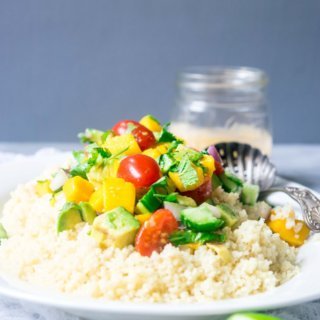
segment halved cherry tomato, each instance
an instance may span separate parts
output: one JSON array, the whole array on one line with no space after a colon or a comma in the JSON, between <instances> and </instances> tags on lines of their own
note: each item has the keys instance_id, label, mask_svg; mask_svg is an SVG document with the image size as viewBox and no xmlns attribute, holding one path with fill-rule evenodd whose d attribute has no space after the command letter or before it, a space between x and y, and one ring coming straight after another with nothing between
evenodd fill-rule
<instances>
[{"instance_id":1,"label":"halved cherry tomato","mask_svg":"<svg viewBox=\"0 0 320 320\"><path fill-rule=\"evenodd\" d=\"M137 154L135 155L129 156L123 159L120 163L117 174L118 177L123 179L134 184L136 188L141 188L148 187L159 179L161 175L160 169L156 161L152 158L148 156L141 154Z\"/></svg>"},{"instance_id":2,"label":"halved cherry tomato","mask_svg":"<svg viewBox=\"0 0 320 320\"><path fill-rule=\"evenodd\" d=\"M197 188L193 190L184 192L182 194L186 196L190 197L194 199L198 205L204 202L211 197L212 190L212 186L211 179L206 179L206 181L201 185Z\"/></svg>"},{"instance_id":3,"label":"halved cherry tomato","mask_svg":"<svg viewBox=\"0 0 320 320\"><path fill-rule=\"evenodd\" d=\"M173 214L169 210L165 209L159 209L152 215L150 219L145 222L140 229L136 237L135 243L135 247L138 252L143 256L151 256L152 252L161 252L165 245L169 242L168 238L170 234L178 229L178 223Z\"/></svg>"},{"instance_id":4,"label":"halved cherry tomato","mask_svg":"<svg viewBox=\"0 0 320 320\"><path fill-rule=\"evenodd\" d=\"M117 135L121 135L123 134L130 133L132 134L139 145L139 146L142 151L151 147L156 143L156 140L153 133L148 129L144 126L139 123L139 122L132 120L124 120L119 122L112 128L113 132Z\"/></svg>"},{"instance_id":5,"label":"halved cherry tomato","mask_svg":"<svg viewBox=\"0 0 320 320\"><path fill-rule=\"evenodd\" d=\"M215 169L214 173L217 175L219 175L223 173L224 171L224 169L221 163L217 161L215 163Z\"/></svg>"}]
</instances>

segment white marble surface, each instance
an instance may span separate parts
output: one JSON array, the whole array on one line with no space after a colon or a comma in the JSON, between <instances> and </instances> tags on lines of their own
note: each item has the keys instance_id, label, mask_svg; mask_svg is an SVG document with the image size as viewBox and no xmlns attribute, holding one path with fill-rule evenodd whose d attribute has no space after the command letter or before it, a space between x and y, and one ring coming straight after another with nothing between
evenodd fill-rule
<instances>
[{"instance_id":1,"label":"white marble surface","mask_svg":"<svg viewBox=\"0 0 320 320\"><path fill-rule=\"evenodd\" d=\"M320 192L320 145L277 145L274 149L272 160L276 164L279 174L289 179L299 182ZM27 304L20 301L14 301L6 298L0 297L0 320L80 320L79 318L64 313L58 310L41 306L31 304ZM9 161L16 153L31 154L45 146L55 147L62 150L77 149L77 144L57 144L53 143L49 144L40 144L0 143L0 163L4 161ZM320 319L320 301L316 301L289 308L274 311L269 313L287 320L311 320Z\"/></svg>"}]
</instances>

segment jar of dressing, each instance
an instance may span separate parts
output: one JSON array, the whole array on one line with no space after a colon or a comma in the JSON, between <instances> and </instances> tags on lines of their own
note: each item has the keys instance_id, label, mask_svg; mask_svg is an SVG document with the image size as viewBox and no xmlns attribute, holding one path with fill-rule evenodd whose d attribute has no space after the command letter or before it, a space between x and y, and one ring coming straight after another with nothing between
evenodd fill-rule
<instances>
[{"instance_id":1,"label":"jar of dressing","mask_svg":"<svg viewBox=\"0 0 320 320\"><path fill-rule=\"evenodd\" d=\"M265 73L258 69L243 67L192 67L181 73L179 77L177 103L173 113L170 129L179 137L185 140L188 145L200 150L212 144L235 141L249 144L260 149L265 155L270 155L272 148L272 138L270 121L265 96L265 90L267 83L267 77Z\"/></svg>"}]
</instances>

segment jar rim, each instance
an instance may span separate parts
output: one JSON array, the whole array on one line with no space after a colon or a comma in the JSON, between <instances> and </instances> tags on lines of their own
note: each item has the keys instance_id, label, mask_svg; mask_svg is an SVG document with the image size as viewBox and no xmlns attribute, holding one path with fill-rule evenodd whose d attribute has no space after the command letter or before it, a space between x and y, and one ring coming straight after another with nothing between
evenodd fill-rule
<instances>
[{"instance_id":1,"label":"jar rim","mask_svg":"<svg viewBox=\"0 0 320 320\"><path fill-rule=\"evenodd\" d=\"M179 76L179 83L184 88L196 91L220 89L240 89L257 88L261 89L266 86L268 82L268 78L266 74L263 70L257 68L241 66L240 67L224 66L194 66L183 69Z\"/></svg>"}]
</instances>

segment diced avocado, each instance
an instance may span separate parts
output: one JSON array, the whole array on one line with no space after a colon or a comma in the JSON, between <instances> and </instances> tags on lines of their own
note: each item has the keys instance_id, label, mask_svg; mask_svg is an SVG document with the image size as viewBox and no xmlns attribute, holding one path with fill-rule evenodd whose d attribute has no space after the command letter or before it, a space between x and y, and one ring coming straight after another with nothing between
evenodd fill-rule
<instances>
[{"instance_id":1,"label":"diced avocado","mask_svg":"<svg viewBox=\"0 0 320 320\"><path fill-rule=\"evenodd\" d=\"M76 204L69 202L71 203L66 203L60 212L58 217L57 224L57 231L60 232L74 228L77 224L83 222L81 215L81 211L79 206Z\"/></svg>"},{"instance_id":2,"label":"diced avocado","mask_svg":"<svg viewBox=\"0 0 320 320\"><path fill-rule=\"evenodd\" d=\"M228 179L232 181L240 187L244 186L243 185L243 182L239 177L227 170L224 171L225 175Z\"/></svg>"},{"instance_id":3,"label":"diced avocado","mask_svg":"<svg viewBox=\"0 0 320 320\"><path fill-rule=\"evenodd\" d=\"M216 174L212 174L211 183L212 181L212 188L213 190L217 188L222 185L221 181L217 175Z\"/></svg>"},{"instance_id":4,"label":"diced avocado","mask_svg":"<svg viewBox=\"0 0 320 320\"><path fill-rule=\"evenodd\" d=\"M227 192L237 192L239 189L239 185L232 180L224 173L223 172L220 176L219 174L219 178L221 182L222 188Z\"/></svg>"},{"instance_id":5,"label":"diced avocado","mask_svg":"<svg viewBox=\"0 0 320 320\"><path fill-rule=\"evenodd\" d=\"M91 235L95 238L101 247L105 248L109 247L113 247L122 248L134 243L135 237L138 230L140 226L140 223L134 217L132 214L122 207L118 207L99 216L95 219L93 223Z\"/></svg>"},{"instance_id":6,"label":"diced avocado","mask_svg":"<svg viewBox=\"0 0 320 320\"><path fill-rule=\"evenodd\" d=\"M235 225L238 222L240 217L239 216L228 204L220 204L216 206L220 211L221 215L221 220L222 218L225 222L227 226L231 227Z\"/></svg>"},{"instance_id":7,"label":"diced avocado","mask_svg":"<svg viewBox=\"0 0 320 320\"><path fill-rule=\"evenodd\" d=\"M225 224L224 220L218 218L214 215L210 209L205 206L202 206L194 208L187 208L181 212L181 222L188 228L194 231L214 231L222 228Z\"/></svg>"},{"instance_id":8,"label":"diced avocado","mask_svg":"<svg viewBox=\"0 0 320 320\"><path fill-rule=\"evenodd\" d=\"M84 221L91 225L96 217L97 217L97 215L95 211L89 203L85 202L82 202L79 204L81 216L83 221Z\"/></svg>"},{"instance_id":9,"label":"diced avocado","mask_svg":"<svg viewBox=\"0 0 320 320\"><path fill-rule=\"evenodd\" d=\"M5 229L1 223L0 224L0 245L1 243L1 239L7 239L8 237L7 233Z\"/></svg>"},{"instance_id":10,"label":"diced avocado","mask_svg":"<svg viewBox=\"0 0 320 320\"><path fill-rule=\"evenodd\" d=\"M258 198L260 189L258 185L254 185L246 183L243 186L243 187L240 198L241 202L246 205L253 206L256 202Z\"/></svg>"},{"instance_id":11,"label":"diced avocado","mask_svg":"<svg viewBox=\"0 0 320 320\"><path fill-rule=\"evenodd\" d=\"M197 202L196 204L195 200L190 197L184 196L178 194L176 195L177 203L183 206L190 207L197 207Z\"/></svg>"}]
</instances>

